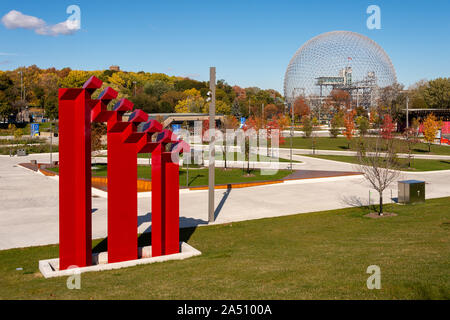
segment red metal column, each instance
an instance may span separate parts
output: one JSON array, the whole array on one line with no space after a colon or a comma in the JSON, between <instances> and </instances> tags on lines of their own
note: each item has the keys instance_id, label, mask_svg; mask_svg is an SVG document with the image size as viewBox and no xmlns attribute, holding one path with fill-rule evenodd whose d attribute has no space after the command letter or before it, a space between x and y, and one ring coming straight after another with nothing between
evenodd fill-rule
<instances>
[{"instance_id":1,"label":"red metal column","mask_svg":"<svg viewBox=\"0 0 450 320\"><path fill-rule=\"evenodd\" d=\"M162 241L164 249L163 253L164 255L178 253L179 251L179 167L178 163L171 162L171 152L165 152L163 155L163 166L164 182L163 203L164 213L163 211L164 229Z\"/></svg>"},{"instance_id":2,"label":"red metal column","mask_svg":"<svg viewBox=\"0 0 450 320\"><path fill-rule=\"evenodd\" d=\"M82 89L59 89L59 96L59 248L60 270L64 270L73 265L80 267L88 266L92 264L91 241L91 159L90 154L91 150L90 133L90 114L89 93Z\"/></svg>"},{"instance_id":3,"label":"red metal column","mask_svg":"<svg viewBox=\"0 0 450 320\"><path fill-rule=\"evenodd\" d=\"M158 144L152 154L152 228L152 232L151 236L152 240L152 255L153 257L165 255L165 240L164 242L166 228L165 227L165 204L164 200L165 190L165 172L164 174L165 167L163 164L163 153L167 144L171 142L172 132L168 130L164 130L157 135L156 142Z\"/></svg>"},{"instance_id":4,"label":"red metal column","mask_svg":"<svg viewBox=\"0 0 450 320\"><path fill-rule=\"evenodd\" d=\"M133 104L124 98L114 106L112 111L107 110L108 103L117 97L117 92L110 88L106 88L100 95L98 101L92 111L92 121L107 122L108 164L107 176L108 196L108 263L138 259L137 228L137 160L136 143L143 134L135 133L137 124L147 120L148 115L138 109L134 112L128 121L122 121L122 117L125 112L132 110Z\"/></svg>"},{"instance_id":5,"label":"red metal column","mask_svg":"<svg viewBox=\"0 0 450 320\"><path fill-rule=\"evenodd\" d=\"M162 160L163 174L164 185L163 202L164 212L163 210L164 229L162 241L164 249L163 254L167 255L170 254L179 253L179 173L179 154L189 151L189 145L183 141L176 141L174 134L172 137L172 143L170 152L163 152Z\"/></svg>"}]
</instances>

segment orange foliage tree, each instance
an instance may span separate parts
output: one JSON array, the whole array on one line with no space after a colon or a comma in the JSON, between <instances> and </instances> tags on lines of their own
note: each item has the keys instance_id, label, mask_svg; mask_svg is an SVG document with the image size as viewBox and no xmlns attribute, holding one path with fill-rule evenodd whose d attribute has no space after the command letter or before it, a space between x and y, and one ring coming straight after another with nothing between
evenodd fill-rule
<instances>
[{"instance_id":1,"label":"orange foliage tree","mask_svg":"<svg viewBox=\"0 0 450 320\"><path fill-rule=\"evenodd\" d=\"M353 132L355 128L354 118L356 114L356 111L352 109L350 110L348 110L344 116L344 125L345 129L343 132L344 136L347 138L348 142L348 148L350 148L350 142L353 136Z\"/></svg>"},{"instance_id":2,"label":"orange foliage tree","mask_svg":"<svg viewBox=\"0 0 450 320\"><path fill-rule=\"evenodd\" d=\"M303 97L299 97L295 100L294 105L294 116L300 118L304 116L309 115L311 112L310 108Z\"/></svg>"}]
</instances>

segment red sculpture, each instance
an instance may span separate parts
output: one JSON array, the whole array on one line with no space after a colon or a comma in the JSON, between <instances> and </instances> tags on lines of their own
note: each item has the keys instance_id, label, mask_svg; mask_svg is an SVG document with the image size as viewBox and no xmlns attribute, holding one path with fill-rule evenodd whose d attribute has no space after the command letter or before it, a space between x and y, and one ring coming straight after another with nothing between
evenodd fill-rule
<instances>
[{"instance_id":1,"label":"red sculpture","mask_svg":"<svg viewBox=\"0 0 450 320\"><path fill-rule=\"evenodd\" d=\"M81 89L59 89L60 157L60 271L72 265L80 267L92 265L91 214L91 167L90 122L107 122L108 171L107 178L108 204L108 263L137 259L138 255L137 236L137 153L152 153L152 256L179 253L179 168L178 161L171 161L180 153L189 150L188 144L179 140L168 130L162 131L162 125L154 120L148 120L148 115L140 110L135 110L125 122L122 116L133 109L133 104L126 99L119 100L110 111L107 105L117 97L117 92L109 87L104 90L95 101L90 98L93 92L101 87L102 81L92 76ZM171 151L166 151L168 142L172 144ZM156 140L152 140L153 133L159 133Z\"/></svg>"}]
</instances>

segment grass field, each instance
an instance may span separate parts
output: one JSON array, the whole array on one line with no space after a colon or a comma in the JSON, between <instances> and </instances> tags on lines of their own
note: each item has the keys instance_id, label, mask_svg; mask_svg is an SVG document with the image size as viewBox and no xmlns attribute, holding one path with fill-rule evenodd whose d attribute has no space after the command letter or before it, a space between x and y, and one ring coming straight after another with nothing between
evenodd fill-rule
<instances>
[{"instance_id":1,"label":"grass field","mask_svg":"<svg viewBox=\"0 0 450 320\"><path fill-rule=\"evenodd\" d=\"M316 137L315 140L315 148L319 150L329 150L352 151L357 151L357 138L352 139L350 143L350 148L348 148L349 143L347 139L344 137L331 138L327 137ZM429 154L450 155L450 146L444 145L431 145L431 153L428 152L428 144L423 143L419 143L414 146L412 152L416 154ZM313 142L313 138L293 137L293 148L304 149L312 149ZM404 142L398 138L398 152L407 152ZM282 148L290 148L290 138L285 138L286 142L282 145L279 146ZM364 139L373 139L368 137Z\"/></svg>"},{"instance_id":2,"label":"grass field","mask_svg":"<svg viewBox=\"0 0 450 320\"><path fill-rule=\"evenodd\" d=\"M370 210L366 207L336 210L188 229L182 229L180 237L202 252L201 256L181 261L172 261L117 270L81 274L81 290L67 290L66 285L67 277L44 279L38 271L38 260L58 257L58 245L53 245L0 251L0 299L450 299L450 197L430 200L423 204L403 206L397 205L386 205L386 211L395 212L399 216L377 219L364 217ZM365 272L370 264L381 267L381 290L368 290L365 283L369 275ZM98 251L105 250L104 243L97 240L93 242ZM149 243L149 234L140 237L140 245Z\"/></svg>"},{"instance_id":3,"label":"grass field","mask_svg":"<svg viewBox=\"0 0 450 320\"><path fill-rule=\"evenodd\" d=\"M411 167L408 167L408 159L404 158L399 158L401 170L408 171L422 171L445 170L450 170L450 160L445 160L423 159L415 159L411 160ZM323 159L338 161L357 164L358 162L357 157L353 156L331 155L301 155L306 156Z\"/></svg>"},{"instance_id":4,"label":"grass field","mask_svg":"<svg viewBox=\"0 0 450 320\"><path fill-rule=\"evenodd\" d=\"M258 169L252 170L250 176L246 176L246 171L236 168L224 170L223 168L215 168L215 185L233 183L237 183L261 181L269 181L282 179L292 172L289 170L279 170L275 175L261 175L261 171ZM189 187L208 185L208 168L189 168ZM92 176L107 176L107 164L93 164ZM151 179L151 166L138 165L138 178ZM186 186L186 178L187 172L186 168L180 168L180 186ZM51 168L50 171L58 172L58 168Z\"/></svg>"}]
</instances>

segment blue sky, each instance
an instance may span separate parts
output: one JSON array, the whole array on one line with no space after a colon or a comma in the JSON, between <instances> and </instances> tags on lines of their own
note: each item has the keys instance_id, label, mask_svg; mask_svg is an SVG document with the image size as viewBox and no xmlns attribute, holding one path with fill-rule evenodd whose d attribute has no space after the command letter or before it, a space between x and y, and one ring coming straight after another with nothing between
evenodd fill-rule
<instances>
[{"instance_id":1,"label":"blue sky","mask_svg":"<svg viewBox=\"0 0 450 320\"><path fill-rule=\"evenodd\" d=\"M10 29L0 23L0 70L10 70L19 66L35 64L42 68L53 67L92 70L105 69L116 63L122 70L133 71L160 72L203 80L208 80L210 66L216 66L218 79L222 78L233 85L273 88L282 92L284 73L291 57L302 44L316 35L333 30L348 30L366 35L384 48L394 64L399 82L409 85L419 80L450 76L450 0L410 1L366 1L352 0L330 1L326 0L318 1L211 0L207 1L193 0L167 1L131 0L127 1L111 0L70 1L2 0L0 4L0 18L13 10L41 19L49 26L64 22L70 16L65 12L68 6L74 4L81 8L81 29L74 34L66 35L37 34L34 30L21 28ZM381 8L381 30L369 30L366 25L366 8L373 4Z\"/></svg>"}]
</instances>

